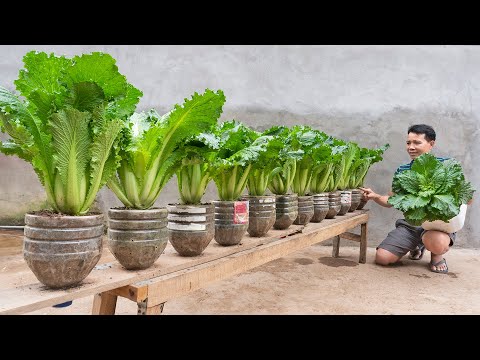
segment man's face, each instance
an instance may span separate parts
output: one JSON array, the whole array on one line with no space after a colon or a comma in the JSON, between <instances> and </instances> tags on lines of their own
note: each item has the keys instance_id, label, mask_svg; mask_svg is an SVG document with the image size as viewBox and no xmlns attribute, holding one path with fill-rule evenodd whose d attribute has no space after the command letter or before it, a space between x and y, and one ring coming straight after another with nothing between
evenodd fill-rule
<instances>
[{"instance_id":1,"label":"man's face","mask_svg":"<svg viewBox=\"0 0 480 360\"><path fill-rule=\"evenodd\" d=\"M432 148L435 142L434 140L428 141L425 138L425 134L418 134L411 132L408 135L406 143L407 147L407 151L409 155L412 160L424 153L429 153Z\"/></svg>"}]
</instances>

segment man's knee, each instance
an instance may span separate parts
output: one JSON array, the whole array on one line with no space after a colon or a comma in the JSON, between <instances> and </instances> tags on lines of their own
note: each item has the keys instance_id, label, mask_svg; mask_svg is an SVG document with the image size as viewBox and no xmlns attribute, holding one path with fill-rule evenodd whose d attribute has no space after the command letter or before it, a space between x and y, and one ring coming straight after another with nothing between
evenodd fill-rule
<instances>
[{"instance_id":1,"label":"man's knee","mask_svg":"<svg viewBox=\"0 0 480 360\"><path fill-rule=\"evenodd\" d=\"M380 248L378 248L376 252L375 263L386 266L387 265L392 264L396 262L400 259L400 257L384 249Z\"/></svg>"},{"instance_id":2,"label":"man's knee","mask_svg":"<svg viewBox=\"0 0 480 360\"><path fill-rule=\"evenodd\" d=\"M433 230L429 230L424 233L422 237L422 241L425 245L426 249L435 254L439 255L444 254L449 250L450 246L450 242L451 240L449 234L445 233L445 232Z\"/></svg>"}]
</instances>

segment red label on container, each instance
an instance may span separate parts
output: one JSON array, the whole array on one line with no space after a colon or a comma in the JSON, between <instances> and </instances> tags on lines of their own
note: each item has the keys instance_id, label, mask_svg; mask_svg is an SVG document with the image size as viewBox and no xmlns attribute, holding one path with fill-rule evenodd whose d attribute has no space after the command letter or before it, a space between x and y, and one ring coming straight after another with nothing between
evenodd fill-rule
<instances>
[{"instance_id":1,"label":"red label on container","mask_svg":"<svg viewBox=\"0 0 480 360\"><path fill-rule=\"evenodd\" d=\"M234 204L234 221L232 221L236 224L244 224L248 222L249 218L249 205L248 201L235 201Z\"/></svg>"}]
</instances>

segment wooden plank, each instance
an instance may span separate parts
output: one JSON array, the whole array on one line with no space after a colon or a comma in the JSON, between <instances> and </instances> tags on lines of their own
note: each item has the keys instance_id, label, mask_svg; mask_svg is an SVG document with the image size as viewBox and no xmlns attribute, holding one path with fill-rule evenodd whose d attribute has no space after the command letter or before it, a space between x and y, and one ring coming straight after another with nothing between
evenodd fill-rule
<instances>
[{"instance_id":1,"label":"wooden plank","mask_svg":"<svg viewBox=\"0 0 480 360\"><path fill-rule=\"evenodd\" d=\"M340 235L339 237L338 235L333 238L332 247L332 257L336 258L339 256L340 240Z\"/></svg>"},{"instance_id":2,"label":"wooden plank","mask_svg":"<svg viewBox=\"0 0 480 360\"><path fill-rule=\"evenodd\" d=\"M270 230L268 236L263 238L253 238L246 234L239 245L224 247L213 241L199 257L180 257L169 243L164 252L151 268L143 270L133 271L125 270L113 257L105 245L103 254L99 264L79 286L70 289L58 290L49 289L39 283L24 261L22 255L8 256L6 262L4 258L0 258L2 272L0 272L0 314L21 314L75 299L97 294L173 273L211 262L250 249L281 240L293 238L298 235L289 236L301 231L305 234L322 233L332 227L341 224L339 231L343 232L360 224L368 222L368 210L359 210L334 219L326 219L319 223L310 223L305 227L298 225L292 225L288 230Z\"/></svg>"},{"instance_id":3,"label":"wooden plank","mask_svg":"<svg viewBox=\"0 0 480 360\"><path fill-rule=\"evenodd\" d=\"M8 229L6 230L2 229L0 233L0 257L5 257L8 255L22 254L23 236L23 231L17 230Z\"/></svg>"},{"instance_id":4,"label":"wooden plank","mask_svg":"<svg viewBox=\"0 0 480 360\"><path fill-rule=\"evenodd\" d=\"M137 315L159 315L163 312L164 304L164 303L159 304L157 305L151 306L148 300L149 299L146 299L142 301L137 303L138 308L137 313Z\"/></svg>"},{"instance_id":5,"label":"wooden plank","mask_svg":"<svg viewBox=\"0 0 480 360\"><path fill-rule=\"evenodd\" d=\"M111 290L107 293L109 293L126 298L135 302L140 302L145 300L148 296L148 286L133 287L129 285L116 289Z\"/></svg>"},{"instance_id":6,"label":"wooden plank","mask_svg":"<svg viewBox=\"0 0 480 360\"><path fill-rule=\"evenodd\" d=\"M149 304L156 305L167 301L175 297L181 296L189 292L199 289L212 282L224 279L231 276L236 275L271 261L287 255L293 252L314 244L331 238L353 226L358 226L364 219L360 217L350 222L339 222L326 226L320 231L311 231L267 243L259 246L253 249L249 249L203 264L145 281L137 285L141 286L145 285L149 285L148 298Z\"/></svg>"},{"instance_id":7,"label":"wooden plank","mask_svg":"<svg viewBox=\"0 0 480 360\"><path fill-rule=\"evenodd\" d=\"M15 272L6 272L0 275L0 310L0 314L21 314L54 305L60 303L108 291L140 281L182 269L190 266L219 258L245 248L253 248L271 238L251 238L247 235L239 245L226 247L213 243L199 256L194 258L190 257L180 257L169 242L165 251L151 268L145 270L131 271L125 270L113 257L106 246L104 246L102 258L90 275L77 287L64 290L49 289L39 283L27 266L21 255L10 257L8 264L14 264ZM292 233L296 233L304 227L292 225L290 230L271 230L271 236L287 236Z\"/></svg>"},{"instance_id":8,"label":"wooden plank","mask_svg":"<svg viewBox=\"0 0 480 360\"><path fill-rule=\"evenodd\" d=\"M114 315L115 313L117 300L117 296L106 292L99 294L95 294L92 309L92 315Z\"/></svg>"},{"instance_id":9,"label":"wooden plank","mask_svg":"<svg viewBox=\"0 0 480 360\"><path fill-rule=\"evenodd\" d=\"M151 307L147 307L146 312L145 310L145 315L160 315L163 311L163 304L162 304Z\"/></svg>"},{"instance_id":10,"label":"wooden plank","mask_svg":"<svg viewBox=\"0 0 480 360\"><path fill-rule=\"evenodd\" d=\"M360 248L359 263L361 263L365 264L366 262L367 242L367 223L363 223L365 224L361 224L361 236L360 234L361 239L360 244Z\"/></svg>"},{"instance_id":11,"label":"wooden plank","mask_svg":"<svg viewBox=\"0 0 480 360\"><path fill-rule=\"evenodd\" d=\"M353 241L359 242L361 241L361 237L360 235L349 232L345 232L341 234L340 233L339 237Z\"/></svg>"}]
</instances>

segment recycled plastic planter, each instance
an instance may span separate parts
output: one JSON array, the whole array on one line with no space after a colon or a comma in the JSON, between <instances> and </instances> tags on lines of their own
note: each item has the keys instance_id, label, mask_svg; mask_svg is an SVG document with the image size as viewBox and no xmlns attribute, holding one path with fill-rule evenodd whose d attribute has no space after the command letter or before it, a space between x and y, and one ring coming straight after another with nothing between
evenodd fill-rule
<instances>
[{"instance_id":1,"label":"recycled plastic planter","mask_svg":"<svg viewBox=\"0 0 480 360\"><path fill-rule=\"evenodd\" d=\"M201 254L209 244L213 238L215 233L214 216L214 206L212 202L208 204L191 205L171 204L167 205L168 214L167 218L168 222L167 228L170 242L176 251L182 256L196 256Z\"/></svg>"},{"instance_id":2,"label":"recycled plastic planter","mask_svg":"<svg viewBox=\"0 0 480 360\"><path fill-rule=\"evenodd\" d=\"M318 223L325 219L326 216L329 210L329 200L328 193L324 192L326 193L321 193L313 195L314 213L313 218L312 216L311 222Z\"/></svg>"},{"instance_id":3,"label":"recycled plastic planter","mask_svg":"<svg viewBox=\"0 0 480 360\"><path fill-rule=\"evenodd\" d=\"M78 285L88 276L100 259L102 248L102 237L104 233L104 214L99 214L83 216L39 215L26 213L25 218L23 255L27 264L40 282L50 288L63 288Z\"/></svg>"},{"instance_id":4,"label":"recycled plastic planter","mask_svg":"<svg viewBox=\"0 0 480 360\"><path fill-rule=\"evenodd\" d=\"M326 215L325 219L333 219L337 215L341 208L340 197L340 191L329 192L329 210Z\"/></svg>"},{"instance_id":5,"label":"recycled plastic planter","mask_svg":"<svg viewBox=\"0 0 480 360\"><path fill-rule=\"evenodd\" d=\"M167 222L167 210L163 208L155 208L143 210L118 208L111 208L108 212L109 221L108 236L108 246L111 252L123 267L128 270L147 269L157 260L164 250L168 243Z\"/></svg>"},{"instance_id":6,"label":"recycled plastic planter","mask_svg":"<svg viewBox=\"0 0 480 360\"><path fill-rule=\"evenodd\" d=\"M249 201L226 201L218 200L213 202L215 209L215 233L214 238L217 243L223 246L230 246L239 244L247 230L249 223Z\"/></svg>"},{"instance_id":7,"label":"recycled plastic planter","mask_svg":"<svg viewBox=\"0 0 480 360\"><path fill-rule=\"evenodd\" d=\"M349 210L351 206L351 191L347 190L342 190L344 191L340 191L340 203L341 207L337 215L345 215Z\"/></svg>"},{"instance_id":8,"label":"recycled plastic planter","mask_svg":"<svg viewBox=\"0 0 480 360\"><path fill-rule=\"evenodd\" d=\"M272 227L276 220L276 212L275 195L257 196L249 196L243 196L243 200L250 202L249 203L249 223L247 231L251 237L260 237L265 235Z\"/></svg>"},{"instance_id":9,"label":"recycled plastic planter","mask_svg":"<svg viewBox=\"0 0 480 360\"><path fill-rule=\"evenodd\" d=\"M348 211L348 212L352 212L356 210L360 204L360 203L362 199L362 194L361 190L357 189L352 189L351 192L351 205Z\"/></svg>"},{"instance_id":10,"label":"recycled plastic planter","mask_svg":"<svg viewBox=\"0 0 480 360\"><path fill-rule=\"evenodd\" d=\"M361 210L366 205L367 201L363 199L363 192L364 194L363 190L361 190L359 189L361 195L360 198L361 198L360 203L357 208L357 210Z\"/></svg>"},{"instance_id":11,"label":"recycled plastic planter","mask_svg":"<svg viewBox=\"0 0 480 360\"><path fill-rule=\"evenodd\" d=\"M275 195L276 209L276 220L273 226L275 230L276 229L282 230L286 229L293 224L298 215L298 194L288 194L286 195Z\"/></svg>"},{"instance_id":12,"label":"recycled plastic planter","mask_svg":"<svg viewBox=\"0 0 480 360\"><path fill-rule=\"evenodd\" d=\"M305 225L309 223L314 214L314 208L313 197L312 195L309 195L305 196L298 196L298 215L294 222L294 224L301 225Z\"/></svg>"}]
</instances>

